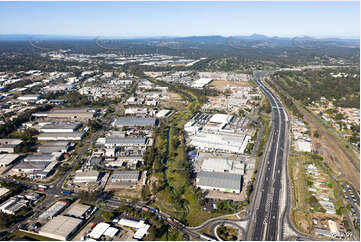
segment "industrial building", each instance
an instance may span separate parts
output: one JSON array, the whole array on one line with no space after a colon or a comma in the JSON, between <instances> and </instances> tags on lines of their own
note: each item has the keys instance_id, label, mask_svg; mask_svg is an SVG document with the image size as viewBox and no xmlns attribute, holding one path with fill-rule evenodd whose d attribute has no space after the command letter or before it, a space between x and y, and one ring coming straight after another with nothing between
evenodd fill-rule
<instances>
[{"instance_id":1,"label":"industrial building","mask_svg":"<svg viewBox=\"0 0 361 242\"><path fill-rule=\"evenodd\" d=\"M72 141L79 141L83 139L85 135L85 132L78 132L66 133L60 132L62 133L57 133L53 132L55 133L40 133L39 137L38 135L38 140L41 141L55 141L59 140Z\"/></svg>"},{"instance_id":2,"label":"industrial building","mask_svg":"<svg viewBox=\"0 0 361 242\"><path fill-rule=\"evenodd\" d=\"M244 175L245 171L245 164L241 163L241 161L226 159L215 158L211 158L209 159L205 159L202 164L201 169L202 171L213 172L224 172L228 173Z\"/></svg>"},{"instance_id":3,"label":"industrial building","mask_svg":"<svg viewBox=\"0 0 361 242\"><path fill-rule=\"evenodd\" d=\"M159 111L158 111L156 115L157 118L163 118L168 117L171 113L172 111L171 110L163 109Z\"/></svg>"},{"instance_id":4,"label":"industrial building","mask_svg":"<svg viewBox=\"0 0 361 242\"><path fill-rule=\"evenodd\" d=\"M150 227L150 225L146 224L144 220L136 221L123 218L119 220L118 225L130 228L137 230L136 231L133 237L135 239L141 240L147 233L147 232Z\"/></svg>"},{"instance_id":5,"label":"industrial building","mask_svg":"<svg viewBox=\"0 0 361 242\"><path fill-rule=\"evenodd\" d=\"M51 220L43 226L41 228L39 232L39 235L63 241L68 240L70 236L76 232L83 222L83 220L76 218L66 216L58 215Z\"/></svg>"},{"instance_id":6,"label":"industrial building","mask_svg":"<svg viewBox=\"0 0 361 242\"><path fill-rule=\"evenodd\" d=\"M37 151L43 153L51 153L56 152L65 153L69 151L71 149L72 145L70 141L51 141L43 143L42 143L39 147Z\"/></svg>"},{"instance_id":7,"label":"industrial building","mask_svg":"<svg viewBox=\"0 0 361 242\"><path fill-rule=\"evenodd\" d=\"M47 124L41 127L40 130L41 132L48 133L70 133L74 132L82 126L82 123L78 122L71 122L73 123L68 122L64 123L59 123L59 122L57 123L53 123Z\"/></svg>"},{"instance_id":8,"label":"industrial building","mask_svg":"<svg viewBox=\"0 0 361 242\"><path fill-rule=\"evenodd\" d=\"M89 170L85 171L80 170L76 171L73 183L84 183L97 182L99 178L100 174L100 172L95 170Z\"/></svg>"},{"instance_id":9,"label":"industrial building","mask_svg":"<svg viewBox=\"0 0 361 242\"><path fill-rule=\"evenodd\" d=\"M22 145L23 143L24 142L20 139L0 139L0 154L1 152L8 153L14 153L16 148Z\"/></svg>"},{"instance_id":10,"label":"industrial building","mask_svg":"<svg viewBox=\"0 0 361 242\"><path fill-rule=\"evenodd\" d=\"M141 175L141 171L128 171L123 170L119 171L114 171L110 178L108 182L108 188L111 189L124 188L128 188L132 189L136 187L139 183Z\"/></svg>"},{"instance_id":11,"label":"industrial building","mask_svg":"<svg viewBox=\"0 0 361 242\"><path fill-rule=\"evenodd\" d=\"M24 159L25 162L50 162L56 160L57 156L54 154L44 153L46 154L35 154L26 156Z\"/></svg>"},{"instance_id":12,"label":"industrial building","mask_svg":"<svg viewBox=\"0 0 361 242\"><path fill-rule=\"evenodd\" d=\"M104 165L111 167L120 167L124 166L131 167L136 167L139 163L143 162L143 157L141 156L120 156L114 161L106 161L106 164Z\"/></svg>"},{"instance_id":13,"label":"industrial building","mask_svg":"<svg viewBox=\"0 0 361 242\"><path fill-rule=\"evenodd\" d=\"M195 135L190 137L191 141L190 144L200 150L209 151L214 151L229 152L234 153L243 154L247 146L250 136L243 135L239 135L215 134L204 132L199 132Z\"/></svg>"},{"instance_id":14,"label":"industrial building","mask_svg":"<svg viewBox=\"0 0 361 242\"><path fill-rule=\"evenodd\" d=\"M120 147L146 147L147 145L147 138L139 137L133 137L117 138L108 137L104 138L99 138L97 141L98 144L102 144L103 145L107 148Z\"/></svg>"},{"instance_id":15,"label":"industrial building","mask_svg":"<svg viewBox=\"0 0 361 242\"><path fill-rule=\"evenodd\" d=\"M34 102L40 99L41 97L41 95L36 95L31 94L27 95L23 95L18 97L17 100L25 102Z\"/></svg>"},{"instance_id":16,"label":"industrial building","mask_svg":"<svg viewBox=\"0 0 361 242\"><path fill-rule=\"evenodd\" d=\"M215 172L201 171L197 173L197 175L196 182L198 187L202 189L209 190L217 190L223 192L240 193L242 189L242 175L222 172Z\"/></svg>"},{"instance_id":17,"label":"industrial building","mask_svg":"<svg viewBox=\"0 0 361 242\"><path fill-rule=\"evenodd\" d=\"M86 121L90 119L92 119L97 116L99 110L95 109L85 108L65 108L61 109L57 109L47 112L41 112L33 114L33 116L38 117L57 119L72 120Z\"/></svg>"},{"instance_id":18,"label":"industrial building","mask_svg":"<svg viewBox=\"0 0 361 242\"><path fill-rule=\"evenodd\" d=\"M28 200L20 196L16 196L10 198L0 205L0 211L7 214L14 215L20 211L22 209L28 206L29 202Z\"/></svg>"},{"instance_id":19,"label":"industrial building","mask_svg":"<svg viewBox=\"0 0 361 242\"><path fill-rule=\"evenodd\" d=\"M16 154L0 154L0 167L6 167L14 163L14 161L16 161L20 156Z\"/></svg>"},{"instance_id":20,"label":"industrial building","mask_svg":"<svg viewBox=\"0 0 361 242\"><path fill-rule=\"evenodd\" d=\"M104 236L112 238L118 233L119 229L112 227L109 224L102 222L96 225L88 235L91 238L96 240L100 240L101 237Z\"/></svg>"},{"instance_id":21,"label":"industrial building","mask_svg":"<svg viewBox=\"0 0 361 242\"><path fill-rule=\"evenodd\" d=\"M10 192L10 190L4 187L0 187L0 198L4 197L4 196Z\"/></svg>"},{"instance_id":22,"label":"industrial building","mask_svg":"<svg viewBox=\"0 0 361 242\"><path fill-rule=\"evenodd\" d=\"M66 213L64 214L67 216L76 217L74 218L84 219L86 214L90 211L91 207L90 206L78 203L70 207Z\"/></svg>"},{"instance_id":23,"label":"industrial building","mask_svg":"<svg viewBox=\"0 0 361 242\"><path fill-rule=\"evenodd\" d=\"M115 127L121 128L124 127L152 127L156 125L157 125L157 119L155 118L134 117L133 117L120 117L118 118L111 124Z\"/></svg>"},{"instance_id":24,"label":"industrial building","mask_svg":"<svg viewBox=\"0 0 361 242\"><path fill-rule=\"evenodd\" d=\"M62 211L64 210L67 205L67 203L68 202L59 200L45 211L39 216L39 219L45 219L52 218L58 214Z\"/></svg>"},{"instance_id":25,"label":"industrial building","mask_svg":"<svg viewBox=\"0 0 361 242\"><path fill-rule=\"evenodd\" d=\"M197 80L192 83L191 87L196 88L203 88L208 85L214 80L210 78L201 78Z\"/></svg>"},{"instance_id":26,"label":"industrial building","mask_svg":"<svg viewBox=\"0 0 361 242\"><path fill-rule=\"evenodd\" d=\"M119 183L136 183L139 181L140 177L140 171L114 171L111 177L112 182Z\"/></svg>"}]
</instances>

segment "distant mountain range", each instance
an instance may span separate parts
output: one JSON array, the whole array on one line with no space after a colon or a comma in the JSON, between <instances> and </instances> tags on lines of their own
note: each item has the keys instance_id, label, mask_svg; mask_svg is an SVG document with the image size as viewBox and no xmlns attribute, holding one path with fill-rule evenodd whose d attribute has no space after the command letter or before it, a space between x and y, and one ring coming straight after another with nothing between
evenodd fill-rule
<instances>
[{"instance_id":1,"label":"distant mountain range","mask_svg":"<svg viewBox=\"0 0 361 242\"><path fill-rule=\"evenodd\" d=\"M269 37L265 35L257 34L253 34L249 36L231 36L227 37L219 35L199 36L189 36L185 37L169 36L140 37L105 37L101 36L101 39L111 39L134 40L143 40L147 41L154 40L168 40L205 42L212 42L223 41L226 39L230 38L233 40L245 40L256 41L289 40L296 39L299 41L327 41L358 42L361 40L358 38L316 38L307 36L293 37L280 37L276 36L272 37ZM83 36L61 35L43 35L21 34L4 34L0 36L0 41L23 41L31 39L36 40L85 40L94 39L99 36Z\"/></svg>"}]
</instances>

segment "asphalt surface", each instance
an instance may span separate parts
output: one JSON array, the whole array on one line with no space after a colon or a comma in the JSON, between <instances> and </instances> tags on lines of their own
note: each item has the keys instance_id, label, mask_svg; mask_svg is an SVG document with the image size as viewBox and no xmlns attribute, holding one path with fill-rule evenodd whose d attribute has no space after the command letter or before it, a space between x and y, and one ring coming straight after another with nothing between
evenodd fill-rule
<instances>
[{"instance_id":1,"label":"asphalt surface","mask_svg":"<svg viewBox=\"0 0 361 242\"><path fill-rule=\"evenodd\" d=\"M251 223L255 223L250 226L251 229L248 234L248 239L257 241L262 240L278 240L280 235L279 221L280 217L280 208L279 204L281 185L282 168L285 163L284 156L285 142L287 133L286 116L282 104L278 99L268 88L263 85L258 76L255 76L255 81L256 83L266 95L272 108L272 126L270 143L264 157L265 157L264 163L261 169L263 170L258 182L260 184L255 192L256 197L258 193L260 197L260 201L256 204L251 212Z\"/></svg>"}]
</instances>

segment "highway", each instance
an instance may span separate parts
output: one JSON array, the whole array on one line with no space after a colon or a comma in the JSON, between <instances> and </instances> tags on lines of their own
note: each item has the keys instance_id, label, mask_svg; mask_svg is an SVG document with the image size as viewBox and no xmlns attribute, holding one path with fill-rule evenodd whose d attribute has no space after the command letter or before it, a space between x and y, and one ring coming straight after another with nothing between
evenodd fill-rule
<instances>
[{"instance_id":1,"label":"highway","mask_svg":"<svg viewBox=\"0 0 361 242\"><path fill-rule=\"evenodd\" d=\"M280 199L282 183L282 171L287 161L285 154L287 150L286 141L288 134L287 122L288 118L282 104L278 99L268 88L264 86L261 80L262 74L260 75L255 75L254 78L255 83L260 87L268 99L272 108L272 127L269 140L263 158L259 167L259 174L254 196L255 196L255 200L251 209L251 217L247 236L247 240L280 240L282 235L281 234L282 224L281 222Z\"/></svg>"}]
</instances>

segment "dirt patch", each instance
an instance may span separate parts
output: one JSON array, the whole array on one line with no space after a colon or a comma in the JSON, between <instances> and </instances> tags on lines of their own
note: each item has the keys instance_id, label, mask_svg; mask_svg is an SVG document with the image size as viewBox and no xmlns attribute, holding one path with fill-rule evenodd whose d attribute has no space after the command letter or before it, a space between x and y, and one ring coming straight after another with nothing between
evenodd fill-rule
<instances>
[{"instance_id":1,"label":"dirt patch","mask_svg":"<svg viewBox=\"0 0 361 242\"><path fill-rule=\"evenodd\" d=\"M225 91L227 89L234 87L250 87L250 84L247 82L236 82L221 80L214 80L210 85L221 91Z\"/></svg>"},{"instance_id":2,"label":"dirt patch","mask_svg":"<svg viewBox=\"0 0 361 242\"><path fill-rule=\"evenodd\" d=\"M312 231L312 223L309 218L309 217L305 212L298 210L299 211L294 211L294 218L295 226L301 231L307 233L311 233Z\"/></svg>"}]
</instances>

